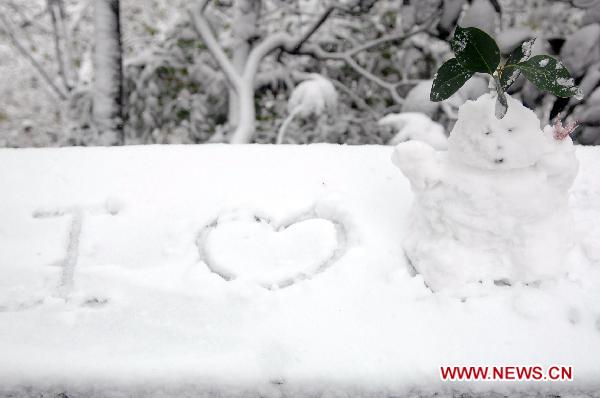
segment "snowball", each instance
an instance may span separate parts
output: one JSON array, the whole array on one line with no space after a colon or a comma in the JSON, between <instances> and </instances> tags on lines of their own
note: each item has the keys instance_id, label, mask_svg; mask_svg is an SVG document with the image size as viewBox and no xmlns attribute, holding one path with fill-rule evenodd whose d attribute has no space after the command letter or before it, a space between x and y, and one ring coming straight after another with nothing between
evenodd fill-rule
<instances>
[{"instance_id":1,"label":"snowball","mask_svg":"<svg viewBox=\"0 0 600 398\"><path fill-rule=\"evenodd\" d=\"M447 138L443 126L431 120L426 114L418 112L407 112L396 114L388 114L377 122L382 126L391 126L398 132L389 143L395 145L402 142L413 140L421 141L429 144L436 149L441 150L447 149Z\"/></svg>"}]
</instances>

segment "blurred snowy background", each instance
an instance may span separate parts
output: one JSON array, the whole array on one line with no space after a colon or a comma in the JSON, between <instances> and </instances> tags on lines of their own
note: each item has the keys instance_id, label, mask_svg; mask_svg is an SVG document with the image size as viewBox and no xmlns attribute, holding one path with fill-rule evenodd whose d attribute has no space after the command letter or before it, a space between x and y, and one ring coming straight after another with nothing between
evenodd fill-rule
<instances>
[{"instance_id":1,"label":"blurred snowy background","mask_svg":"<svg viewBox=\"0 0 600 398\"><path fill-rule=\"evenodd\" d=\"M581 121L574 138L579 144L600 144L600 0L229 0L1 0L0 5L0 147L196 143L215 142L387 144L418 137L424 130L432 133L424 139L443 149L445 136L456 121L457 109L466 99L474 99L489 89L485 78L471 79L457 94L440 104L428 101L432 76L442 62L452 56L448 41L456 24L479 27L495 37L504 55L530 37L538 37L533 52L560 56L584 92L584 100L561 99L539 92L532 84L519 79L508 92L534 110L544 123L558 117Z\"/></svg>"}]
</instances>

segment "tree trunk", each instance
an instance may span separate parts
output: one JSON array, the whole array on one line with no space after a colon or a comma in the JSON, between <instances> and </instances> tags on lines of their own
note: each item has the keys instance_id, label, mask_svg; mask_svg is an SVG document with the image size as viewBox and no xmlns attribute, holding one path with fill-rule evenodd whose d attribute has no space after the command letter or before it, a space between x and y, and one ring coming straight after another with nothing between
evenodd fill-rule
<instances>
[{"instance_id":1,"label":"tree trunk","mask_svg":"<svg viewBox=\"0 0 600 398\"><path fill-rule=\"evenodd\" d=\"M233 35L232 58L232 63L235 70L239 75L243 74L251 47L252 40L255 39L258 33L257 26L261 5L261 0L238 0L235 2L234 19L232 26ZM229 88L228 99L228 121L231 126L238 127L240 121L241 105L240 95L233 88Z\"/></svg>"},{"instance_id":2,"label":"tree trunk","mask_svg":"<svg viewBox=\"0 0 600 398\"><path fill-rule=\"evenodd\" d=\"M254 134L256 120L254 98L254 81L249 79L242 82L238 95L239 107L239 117L238 124L230 139L230 143L235 144L242 144L250 142Z\"/></svg>"},{"instance_id":3,"label":"tree trunk","mask_svg":"<svg viewBox=\"0 0 600 398\"><path fill-rule=\"evenodd\" d=\"M95 43L94 62L94 99L93 114L95 125L101 137L101 142L106 145L119 145L124 143L123 128L123 81L121 37L119 15L119 0L96 0L94 14Z\"/></svg>"}]
</instances>

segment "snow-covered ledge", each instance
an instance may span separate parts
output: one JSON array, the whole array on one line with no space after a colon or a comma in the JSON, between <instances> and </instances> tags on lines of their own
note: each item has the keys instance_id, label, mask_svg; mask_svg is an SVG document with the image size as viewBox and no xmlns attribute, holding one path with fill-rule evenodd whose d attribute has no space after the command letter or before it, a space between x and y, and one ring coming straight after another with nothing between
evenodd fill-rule
<instances>
[{"instance_id":1,"label":"snow-covered ledge","mask_svg":"<svg viewBox=\"0 0 600 398\"><path fill-rule=\"evenodd\" d=\"M208 145L198 146L0 150L0 396L119 396L123 394L203 396L219 393L234 396L392 396L490 392L597 395L600 388L600 222L600 149L577 147L580 171L570 195L578 245L567 257L565 277L533 286L484 284L463 297L429 290L407 263L402 246L413 196L408 182L390 162L392 148L373 146L353 147L329 145L291 146L240 146ZM491 382L441 382L440 365L509 365L572 366L574 381Z\"/></svg>"}]
</instances>

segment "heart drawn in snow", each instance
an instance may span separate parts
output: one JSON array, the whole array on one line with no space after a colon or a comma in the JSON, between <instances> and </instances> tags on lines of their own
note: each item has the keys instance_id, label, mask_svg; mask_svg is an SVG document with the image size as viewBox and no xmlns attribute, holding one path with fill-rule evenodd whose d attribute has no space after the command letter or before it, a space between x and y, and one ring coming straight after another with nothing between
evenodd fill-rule
<instances>
[{"instance_id":1,"label":"heart drawn in snow","mask_svg":"<svg viewBox=\"0 0 600 398\"><path fill-rule=\"evenodd\" d=\"M304 214L284 223L276 223L268 218L246 213L236 212L223 215L202 230L197 241L202 259L211 270L226 280L239 279L250 280L270 289L285 287L323 271L340 258L345 253L346 233L342 224L334 220L318 216L315 212Z\"/></svg>"}]
</instances>

